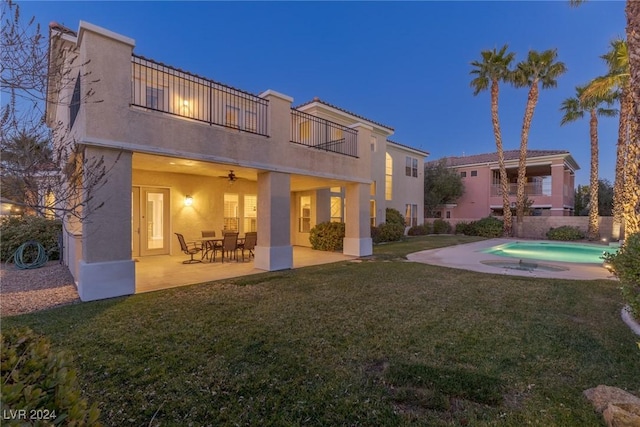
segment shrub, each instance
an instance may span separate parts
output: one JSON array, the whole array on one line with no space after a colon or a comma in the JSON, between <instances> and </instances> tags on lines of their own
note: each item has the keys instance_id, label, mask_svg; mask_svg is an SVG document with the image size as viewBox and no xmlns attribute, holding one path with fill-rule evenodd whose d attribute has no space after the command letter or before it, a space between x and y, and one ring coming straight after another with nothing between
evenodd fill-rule
<instances>
[{"instance_id":1,"label":"shrub","mask_svg":"<svg viewBox=\"0 0 640 427\"><path fill-rule=\"evenodd\" d=\"M560 240L564 241L577 240L583 239L585 237L583 232L577 227L569 226L562 226L557 228L552 228L548 231L546 235L549 240Z\"/></svg>"},{"instance_id":2,"label":"shrub","mask_svg":"<svg viewBox=\"0 0 640 427\"><path fill-rule=\"evenodd\" d=\"M53 352L49 342L46 338L38 336L28 328L4 330L1 336L2 343L1 356L1 374L2 380L0 387L4 414L10 414L10 411L25 410L27 417L33 410L45 418L33 425L72 425L81 426L85 425L98 426L99 411L96 404L89 407L86 400L82 398L70 357L65 352Z\"/></svg>"},{"instance_id":3,"label":"shrub","mask_svg":"<svg viewBox=\"0 0 640 427\"><path fill-rule=\"evenodd\" d=\"M486 217L476 221L472 222L470 225L471 231L473 236L478 236L490 238L501 237L503 232L503 221L493 217Z\"/></svg>"},{"instance_id":4,"label":"shrub","mask_svg":"<svg viewBox=\"0 0 640 427\"><path fill-rule=\"evenodd\" d=\"M386 223L382 223L377 227L372 227L372 237L373 243L377 243L393 241L397 241L401 240L404 235L404 225Z\"/></svg>"},{"instance_id":5,"label":"shrub","mask_svg":"<svg viewBox=\"0 0 640 427\"><path fill-rule=\"evenodd\" d=\"M433 223L433 233L436 234L447 234L451 232L452 228L450 223L442 219L436 219Z\"/></svg>"},{"instance_id":6,"label":"shrub","mask_svg":"<svg viewBox=\"0 0 640 427\"><path fill-rule=\"evenodd\" d=\"M430 224L426 223L425 224L414 226L409 229L407 233L408 235L413 236L423 235L427 235L431 233L431 228Z\"/></svg>"},{"instance_id":7,"label":"shrub","mask_svg":"<svg viewBox=\"0 0 640 427\"><path fill-rule=\"evenodd\" d=\"M396 224L400 225L404 227L406 225L405 223L405 219L401 213L397 210L392 208L386 208L386 223L389 224Z\"/></svg>"},{"instance_id":8,"label":"shrub","mask_svg":"<svg viewBox=\"0 0 640 427\"><path fill-rule=\"evenodd\" d=\"M456 224L455 229L455 234L463 234L469 236L473 234L471 234L472 230L471 223L465 222L466 221L461 221Z\"/></svg>"},{"instance_id":9,"label":"shrub","mask_svg":"<svg viewBox=\"0 0 640 427\"><path fill-rule=\"evenodd\" d=\"M616 254L608 256L607 259L613 266L616 276L620 279L622 295L624 300L631 308L631 313L635 319L640 319L640 233L636 233L627 237L624 244Z\"/></svg>"},{"instance_id":10,"label":"shrub","mask_svg":"<svg viewBox=\"0 0 640 427\"><path fill-rule=\"evenodd\" d=\"M343 240L345 236L345 224L340 222L324 222L319 224L318 224L310 230L310 235L309 239L313 249L327 251L335 251L343 249Z\"/></svg>"},{"instance_id":11,"label":"shrub","mask_svg":"<svg viewBox=\"0 0 640 427\"><path fill-rule=\"evenodd\" d=\"M58 237L62 231L62 226L60 220L51 220L40 217L30 216L22 217L9 217L3 218L0 222L0 234L2 237L0 243L0 256L3 261L8 260L19 246L28 241L33 240L40 242L48 251L50 259L59 259Z\"/></svg>"}]
</instances>

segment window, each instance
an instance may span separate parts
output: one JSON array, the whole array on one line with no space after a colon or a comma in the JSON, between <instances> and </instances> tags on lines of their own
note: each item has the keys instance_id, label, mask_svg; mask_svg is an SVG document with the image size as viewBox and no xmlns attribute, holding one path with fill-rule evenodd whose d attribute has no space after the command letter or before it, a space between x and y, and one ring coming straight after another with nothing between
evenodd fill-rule
<instances>
[{"instance_id":1,"label":"window","mask_svg":"<svg viewBox=\"0 0 640 427\"><path fill-rule=\"evenodd\" d=\"M55 210L56 198L54 192L50 190L46 192L44 199L45 212L44 214L46 218L50 219L54 219L55 217Z\"/></svg>"},{"instance_id":2,"label":"window","mask_svg":"<svg viewBox=\"0 0 640 427\"><path fill-rule=\"evenodd\" d=\"M393 179L393 160L389 153L386 153L385 181L385 200L392 200L393 193L392 189Z\"/></svg>"},{"instance_id":3,"label":"window","mask_svg":"<svg viewBox=\"0 0 640 427\"><path fill-rule=\"evenodd\" d=\"M406 204L405 211L405 225L410 226L416 226L417 224L417 205L415 204Z\"/></svg>"},{"instance_id":4,"label":"window","mask_svg":"<svg viewBox=\"0 0 640 427\"><path fill-rule=\"evenodd\" d=\"M470 174L471 177L473 177L477 176L477 170L472 170Z\"/></svg>"},{"instance_id":5,"label":"window","mask_svg":"<svg viewBox=\"0 0 640 427\"><path fill-rule=\"evenodd\" d=\"M376 192L376 182L375 180L371 183L370 190L370 196L374 196L375 198Z\"/></svg>"},{"instance_id":6,"label":"window","mask_svg":"<svg viewBox=\"0 0 640 427\"><path fill-rule=\"evenodd\" d=\"M164 89L158 87L146 86L146 107L149 108L159 110L165 110L164 101Z\"/></svg>"},{"instance_id":7,"label":"window","mask_svg":"<svg viewBox=\"0 0 640 427\"><path fill-rule=\"evenodd\" d=\"M412 176L414 177L418 177L418 159L413 158L412 161Z\"/></svg>"},{"instance_id":8,"label":"window","mask_svg":"<svg viewBox=\"0 0 640 427\"><path fill-rule=\"evenodd\" d=\"M446 211L446 218L449 218L447 219L451 218L451 213L450 211Z\"/></svg>"},{"instance_id":9,"label":"window","mask_svg":"<svg viewBox=\"0 0 640 427\"><path fill-rule=\"evenodd\" d=\"M343 222L342 213L342 198L333 196L331 198L331 222Z\"/></svg>"},{"instance_id":10,"label":"window","mask_svg":"<svg viewBox=\"0 0 640 427\"><path fill-rule=\"evenodd\" d=\"M307 233L310 232L311 226L311 196L300 196L300 205L299 232Z\"/></svg>"},{"instance_id":11,"label":"window","mask_svg":"<svg viewBox=\"0 0 640 427\"><path fill-rule=\"evenodd\" d=\"M411 168L412 166L411 157L406 157L406 161L405 172L406 176L411 176Z\"/></svg>"},{"instance_id":12,"label":"window","mask_svg":"<svg viewBox=\"0 0 640 427\"><path fill-rule=\"evenodd\" d=\"M234 194L224 193L224 211L223 226L223 230L228 230L237 232L239 223L238 212L238 194Z\"/></svg>"},{"instance_id":13,"label":"window","mask_svg":"<svg viewBox=\"0 0 640 427\"><path fill-rule=\"evenodd\" d=\"M375 136L371 136L370 141L371 146L371 150L372 152L376 152L377 150L377 139Z\"/></svg>"},{"instance_id":14,"label":"window","mask_svg":"<svg viewBox=\"0 0 640 427\"><path fill-rule=\"evenodd\" d=\"M377 225L376 222L376 201L373 199L371 199L370 202L370 224L373 228L374 227Z\"/></svg>"},{"instance_id":15,"label":"window","mask_svg":"<svg viewBox=\"0 0 640 427\"><path fill-rule=\"evenodd\" d=\"M240 108L228 105L226 107L225 126L239 128L239 122Z\"/></svg>"},{"instance_id":16,"label":"window","mask_svg":"<svg viewBox=\"0 0 640 427\"><path fill-rule=\"evenodd\" d=\"M460 176L463 178L465 178L467 175L466 171L462 171L464 172L460 172Z\"/></svg>"},{"instance_id":17,"label":"window","mask_svg":"<svg viewBox=\"0 0 640 427\"><path fill-rule=\"evenodd\" d=\"M299 124L299 132L300 142L309 142L311 137L311 122L309 121L304 121Z\"/></svg>"},{"instance_id":18,"label":"window","mask_svg":"<svg viewBox=\"0 0 640 427\"><path fill-rule=\"evenodd\" d=\"M80 84L80 73L78 73L73 92L71 102L69 106L70 120L70 128L72 128L75 121L79 112L80 107L81 103L81 97L80 93L81 89Z\"/></svg>"},{"instance_id":19,"label":"window","mask_svg":"<svg viewBox=\"0 0 640 427\"><path fill-rule=\"evenodd\" d=\"M341 128L331 127L331 140L334 141L338 141L343 139L343 131Z\"/></svg>"},{"instance_id":20,"label":"window","mask_svg":"<svg viewBox=\"0 0 640 427\"><path fill-rule=\"evenodd\" d=\"M256 132L257 130L257 114L255 111L251 111L247 110L246 112L245 110L245 130L252 132Z\"/></svg>"},{"instance_id":21,"label":"window","mask_svg":"<svg viewBox=\"0 0 640 427\"><path fill-rule=\"evenodd\" d=\"M244 232L253 232L257 231L257 195L244 195Z\"/></svg>"}]
</instances>

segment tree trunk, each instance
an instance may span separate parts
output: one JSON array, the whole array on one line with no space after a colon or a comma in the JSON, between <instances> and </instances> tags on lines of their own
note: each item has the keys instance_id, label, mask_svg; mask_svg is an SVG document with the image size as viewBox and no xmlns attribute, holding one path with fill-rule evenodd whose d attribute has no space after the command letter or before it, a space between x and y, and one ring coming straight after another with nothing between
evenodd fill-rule
<instances>
[{"instance_id":1,"label":"tree trunk","mask_svg":"<svg viewBox=\"0 0 640 427\"><path fill-rule=\"evenodd\" d=\"M504 153L499 122L498 107L499 89L498 82L494 80L491 86L491 110L493 127L498 159L500 178L500 183L503 201L503 237L510 237L512 233L512 218L509 203L509 187L504 160Z\"/></svg>"},{"instance_id":2,"label":"tree trunk","mask_svg":"<svg viewBox=\"0 0 640 427\"><path fill-rule=\"evenodd\" d=\"M625 224L625 235L640 232L640 180L638 163L640 162L640 126L640 2L636 0L627 0L625 12L626 12L627 22L626 32L629 57L630 77L630 86L632 94L633 104L630 127L630 137L628 153L625 170L625 188L624 192L625 200L623 213Z\"/></svg>"},{"instance_id":3,"label":"tree trunk","mask_svg":"<svg viewBox=\"0 0 640 427\"><path fill-rule=\"evenodd\" d=\"M625 179L624 175L625 167L625 161L627 154L627 149L629 134L629 123L633 108L633 104L632 95L629 88L623 88L621 100L619 122L615 174L612 215L613 215L614 231L615 234L615 228L619 228L622 222L623 212L623 202L624 204L623 192Z\"/></svg>"},{"instance_id":4,"label":"tree trunk","mask_svg":"<svg viewBox=\"0 0 640 427\"><path fill-rule=\"evenodd\" d=\"M535 107L537 103L539 95L538 81L536 78L532 83L529 92L525 112L521 136L517 185L516 211L517 219L517 228L518 234L521 234L521 229L523 220L525 204L526 167L527 153L528 138Z\"/></svg>"},{"instance_id":5,"label":"tree trunk","mask_svg":"<svg viewBox=\"0 0 640 427\"><path fill-rule=\"evenodd\" d=\"M590 112L590 133L591 151L590 174L590 203L588 227L588 240L595 240L599 238L598 185L598 136L597 129L598 121L596 111L597 110L593 109Z\"/></svg>"}]
</instances>

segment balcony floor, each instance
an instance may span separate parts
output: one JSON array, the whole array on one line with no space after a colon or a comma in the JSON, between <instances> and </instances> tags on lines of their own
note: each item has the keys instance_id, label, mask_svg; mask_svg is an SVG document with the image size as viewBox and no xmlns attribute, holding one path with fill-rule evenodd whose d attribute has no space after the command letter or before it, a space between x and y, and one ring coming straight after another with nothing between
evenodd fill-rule
<instances>
[{"instance_id":1,"label":"balcony floor","mask_svg":"<svg viewBox=\"0 0 640 427\"><path fill-rule=\"evenodd\" d=\"M206 262L191 264L181 264L189 257L182 254L177 256L162 255L158 256L136 257L136 293L141 293L200 283L250 275L264 272L264 270L256 269L253 261L237 262L233 260L222 263L218 260L214 263ZM335 252L316 251L310 248L293 246L293 268L299 268L307 266L323 264L355 259L356 257L348 256Z\"/></svg>"}]
</instances>

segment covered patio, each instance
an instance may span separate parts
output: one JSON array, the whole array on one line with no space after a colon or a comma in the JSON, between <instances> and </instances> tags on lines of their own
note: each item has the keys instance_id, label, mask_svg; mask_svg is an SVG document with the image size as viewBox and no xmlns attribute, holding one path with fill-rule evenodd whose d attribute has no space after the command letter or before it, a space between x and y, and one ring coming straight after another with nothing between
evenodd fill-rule
<instances>
[{"instance_id":1,"label":"covered patio","mask_svg":"<svg viewBox=\"0 0 640 427\"><path fill-rule=\"evenodd\" d=\"M179 255L161 255L135 258L135 280L136 284L135 293L141 293L205 282L245 276L253 274L264 273L264 270L255 268L253 260L243 262L229 261L222 263L218 261L213 263L206 261L194 264L181 264L187 258L186 254ZM325 264L356 259L358 257L345 255L338 252L317 251L307 247L293 246L293 268L299 268L314 265Z\"/></svg>"}]
</instances>

